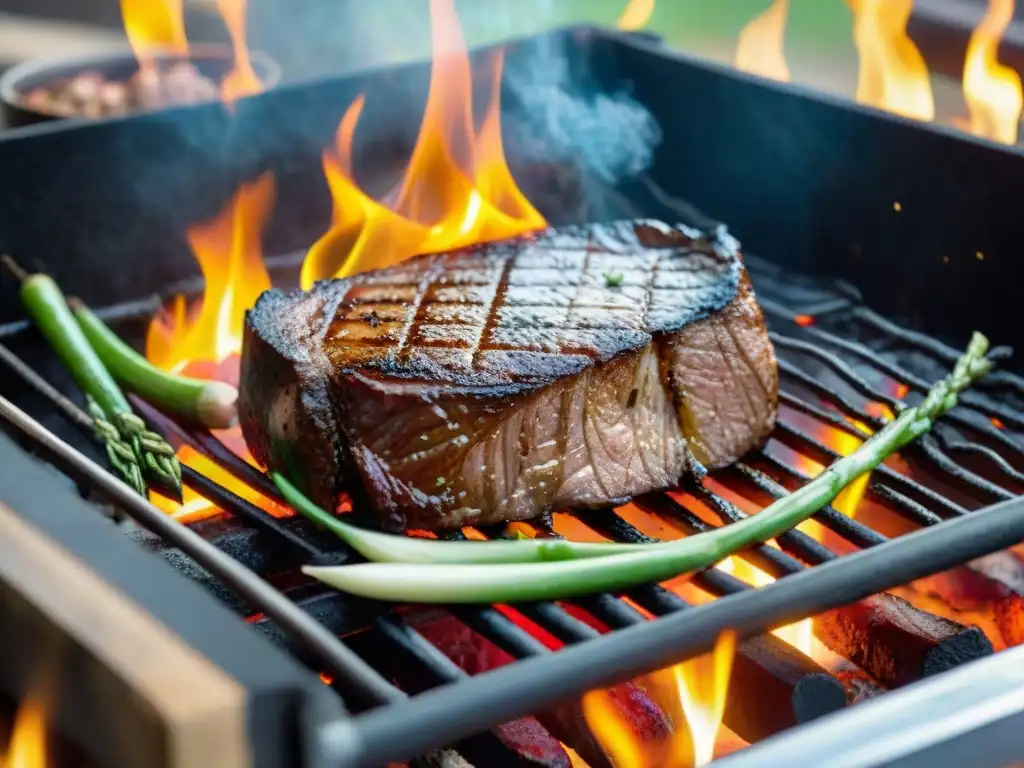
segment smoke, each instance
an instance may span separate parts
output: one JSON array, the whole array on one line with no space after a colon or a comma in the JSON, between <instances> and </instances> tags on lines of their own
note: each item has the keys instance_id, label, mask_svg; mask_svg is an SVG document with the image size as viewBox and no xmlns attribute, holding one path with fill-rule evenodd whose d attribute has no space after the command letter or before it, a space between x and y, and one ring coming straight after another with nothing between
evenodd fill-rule
<instances>
[{"instance_id":1,"label":"smoke","mask_svg":"<svg viewBox=\"0 0 1024 768\"><path fill-rule=\"evenodd\" d=\"M504 117L522 159L543 162L566 162L610 185L637 175L650 167L654 152L663 137L660 127L648 110L625 90L609 92L597 85L593 77L585 73L573 72L566 47L567 35L553 35L541 38L522 55L510 60L506 69L505 84L517 107Z\"/></svg>"},{"instance_id":2,"label":"smoke","mask_svg":"<svg viewBox=\"0 0 1024 768\"><path fill-rule=\"evenodd\" d=\"M581 11L582 5L555 0L457 0L457 10L467 42L472 47L538 34L535 44L526 45L506 61L505 86L510 108L503 113L507 137L513 142L517 159L541 162L566 162L610 185L647 169L662 135L652 115L624 89L609 93L587 70L591 57L584 52L577 67L570 64L582 44L566 34L542 34L547 30L581 24L610 24L615 20L595 2L593 11ZM300 4L274 0L250 0L252 45L266 49L283 64L289 79L335 75L364 68L429 58L431 50L428 1L382 0L375 4L339 3L335 0L304 0ZM409 127L408 108L400 83L391 82L397 129ZM416 104L416 96L410 92L408 102Z\"/></svg>"}]
</instances>

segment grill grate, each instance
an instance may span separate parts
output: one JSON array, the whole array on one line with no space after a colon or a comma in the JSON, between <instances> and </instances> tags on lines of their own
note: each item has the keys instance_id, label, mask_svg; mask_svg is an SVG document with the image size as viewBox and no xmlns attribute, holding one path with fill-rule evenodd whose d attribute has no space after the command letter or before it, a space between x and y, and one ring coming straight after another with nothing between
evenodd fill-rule
<instances>
[{"instance_id":1,"label":"grill grate","mask_svg":"<svg viewBox=\"0 0 1024 768\"><path fill-rule=\"evenodd\" d=\"M864 343L847 339L820 326L853 323L860 338L872 332L938 367L950 365L957 353L931 338L905 330L859 306L855 295L835 295L797 312L773 291L773 269L747 258L760 301L774 328L771 337L780 355L783 407L855 438L864 435L849 419L876 429L884 421L856 398L896 411L902 402L872 382L895 382L905 394L925 392L927 380ZM929 527L992 503L1014 499L1023 479L1024 447L1012 433L1024 427L1024 416L995 396L1004 396L1011 404L1024 395L1024 380L1006 371L994 374L928 437L903 453L939 483L927 483L883 465L874 473L866 493L914 526ZM372 633L433 685L463 682L468 674L434 646L400 614L383 605L353 606L353 601L318 587L295 593L296 601L243 587L256 576L242 568L241 575L210 566L210 551L197 552L193 540L168 535L166 524L156 532L206 568L265 615L254 617L254 624L281 637L316 668L330 672L347 706L353 711L398 704L407 695L332 635L347 633L352 615L367 616ZM791 652L781 673L775 639L767 635L742 645L737 656L732 706L743 713L727 724L751 742L771 734L803 718L816 716L846 703L841 685L814 661ZM587 645L602 633L557 603L539 603L506 608L461 606L449 609L454 616L516 659L549 656L549 648L510 617L518 614L566 645ZM275 565L342 562L354 558L341 542L301 530L301 522L278 519L192 468L183 467L183 482L260 534ZM628 591L629 603L614 595L597 595L574 603L613 631L649 622L642 610L659 617L685 610L692 617L710 613L661 586L651 585ZM740 555L775 578L789 580L839 558L836 552L799 530L778 537L779 549L762 544ZM177 422L136 400L140 412L167 433L188 444L263 495L280 500L269 478L234 454L209 433ZM806 482L807 472L769 448L723 472L731 487L744 487L748 498L769 501L790 492L785 485ZM2 346L0 359L79 429L90 431L89 417ZM887 545L889 537L829 506L814 518L853 548L866 549ZM711 528L709 522L669 494L650 494L634 501L638 507L690 533ZM839 455L793 419L782 417L773 437L778 444L824 465ZM618 513L586 511L578 518L591 529L619 541L652 541ZM718 567L696 574L694 583L716 597L745 595L749 601L758 591ZM85 490L118 501L140 515L137 498L129 505L111 476L103 483L59 456L57 460ZM706 488L685 489L725 524L746 516L737 506ZM497 765L517 758L491 734L459 741L465 755L488 753ZM217 543L243 565L261 573L269 570L254 546ZM943 562L962 563L980 553L978 538L954 538ZM838 605L858 597L854 584L838 595L816 598L819 604ZM775 608L770 623L799 617L783 601ZM954 657L958 662L990 651L977 637L974 652ZM819 683L810 694L794 698L793 692L809 679ZM829 372L820 376L790 358L802 358ZM537 525L538 535L557 536L548 520ZM310 613L321 619L320 631L310 631ZM1020 602L1020 594L1007 589L1004 600ZM34 434L39 446L46 450L46 435ZM936 569L919 562L922 577ZM444 535L455 540L466 535L455 531ZM456 727L461 735L475 729ZM820 404L800 393L809 392Z\"/></svg>"}]
</instances>

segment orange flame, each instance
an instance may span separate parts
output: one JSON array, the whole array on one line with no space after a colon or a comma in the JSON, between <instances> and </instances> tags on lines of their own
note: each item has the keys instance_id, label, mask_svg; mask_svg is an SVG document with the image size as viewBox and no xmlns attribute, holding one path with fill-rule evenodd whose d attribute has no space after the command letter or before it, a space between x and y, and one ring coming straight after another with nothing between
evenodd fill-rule
<instances>
[{"instance_id":1,"label":"orange flame","mask_svg":"<svg viewBox=\"0 0 1024 768\"><path fill-rule=\"evenodd\" d=\"M157 54L168 54L187 59L190 51L185 29L182 0L121 0L122 20L129 43L142 71L155 72ZM221 83L221 95L223 100L230 103L241 97L261 92L263 86L253 68L247 46L245 28L246 0L216 0L216 6L229 33L232 45L234 60L232 69Z\"/></svg>"},{"instance_id":2,"label":"orange flame","mask_svg":"<svg viewBox=\"0 0 1024 768\"><path fill-rule=\"evenodd\" d=\"M270 280L262 261L261 237L263 226L272 209L275 191L273 175L266 174L254 182L243 186L224 210L210 222L189 228L187 239L200 266L205 282L201 309L193 322L184 317L181 300L176 318L151 322L146 342L146 356L155 364L167 370L180 371L189 363L202 362L219 363L240 352L245 313L262 292L270 288Z\"/></svg>"},{"instance_id":3,"label":"orange flame","mask_svg":"<svg viewBox=\"0 0 1024 768\"><path fill-rule=\"evenodd\" d=\"M590 692L583 697L581 709L589 728L615 768L669 768L706 765L713 759L715 743L724 711L736 644L736 633L728 630L720 634L712 652L649 675L641 681L656 703L678 726L668 742L653 744L642 741L619 715L608 693L602 690ZM678 725L685 722L685 728Z\"/></svg>"},{"instance_id":4,"label":"orange flame","mask_svg":"<svg viewBox=\"0 0 1024 768\"><path fill-rule=\"evenodd\" d=\"M275 188L273 176L266 174L253 183L243 185L225 209L211 221L188 229L187 238L206 281L198 312L188 313L184 297L177 297L169 312L158 314L149 325L145 352L148 359L163 369L229 380L237 378L237 357L241 349L245 313L271 284L261 257L261 232L273 206ZM211 461L186 445L178 451L179 461L192 467L243 498L279 516L287 511L266 499ZM184 522L190 522L208 517L218 511L214 504L189 488L185 488L182 505L157 495L152 499L155 505ZM253 462L236 427L216 433L220 439L242 457Z\"/></svg>"},{"instance_id":5,"label":"orange flame","mask_svg":"<svg viewBox=\"0 0 1024 768\"><path fill-rule=\"evenodd\" d=\"M46 748L46 729L44 708L40 700L29 697L21 705L16 714L11 737L6 755L0 754L0 768L46 768L47 763Z\"/></svg>"},{"instance_id":6,"label":"orange flame","mask_svg":"<svg viewBox=\"0 0 1024 768\"><path fill-rule=\"evenodd\" d=\"M632 31L641 29L647 25L653 15L655 8L656 0L631 0L620 16L617 22L617 27L623 30Z\"/></svg>"},{"instance_id":7,"label":"orange flame","mask_svg":"<svg viewBox=\"0 0 1024 768\"><path fill-rule=\"evenodd\" d=\"M740 557L732 556L721 562L718 566L721 570L731 574L745 583L758 587L772 583L776 580L769 574ZM772 633L808 656L812 656L813 646L813 622L809 618L775 629Z\"/></svg>"},{"instance_id":8,"label":"orange flame","mask_svg":"<svg viewBox=\"0 0 1024 768\"><path fill-rule=\"evenodd\" d=\"M258 93L262 90L262 84L253 68L247 46L246 29L246 0L217 0L216 6L229 33L234 54L234 67L221 83L221 96L224 101L230 103L240 98Z\"/></svg>"},{"instance_id":9,"label":"orange flame","mask_svg":"<svg viewBox=\"0 0 1024 768\"><path fill-rule=\"evenodd\" d=\"M847 0L854 14L854 40L860 59L860 65L857 100L861 103L896 113L906 117L928 121L934 119L935 109L928 68L920 52L907 34L906 29L913 8L913 0Z\"/></svg>"},{"instance_id":10,"label":"orange flame","mask_svg":"<svg viewBox=\"0 0 1024 768\"><path fill-rule=\"evenodd\" d=\"M850 518L854 518L870 479L870 473L861 475L845 486L838 496L834 499L832 506L838 511ZM860 447L864 440L844 432L834 430L831 442L833 449L843 456L848 456ZM872 434L872 430L859 421L847 419L863 433L865 439ZM885 410L879 412L881 416L891 419L893 415L887 407L881 406Z\"/></svg>"},{"instance_id":11,"label":"orange flame","mask_svg":"<svg viewBox=\"0 0 1024 768\"><path fill-rule=\"evenodd\" d=\"M1017 143L1019 122L1024 104L1024 93L1020 77L1014 69L1000 63L997 58L999 43L1014 14L1014 0L990 0L987 11L969 41L965 61L963 80L964 97L970 113L970 131L976 135L1011 145Z\"/></svg>"},{"instance_id":12,"label":"orange flame","mask_svg":"<svg viewBox=\"0 0 1024 768\"><path fill-rule=\"evenodd\" d=\"M726 630L719 635L712 654L695 658L672 668L676 686L692 738L695 768L710 763L714 756L715 739L723 717L730 676L736 648L736 633Z\"/></svg>"},{"instance_id":13,"label":"orange flame","mask_svg":"<svg viewBox=\"0 0 1024 768\"><path fill-rule=\"evenodd\" d=\"M500 128L500 91L502 60L498 56L494 65L490 103L479 131L474 131L470 64L453 0L431 0L432 38L434 52L429 94L417 141L401 182L382 202L372 199L356 182L351 159L353 138L363 109L362 97L353 103L340 123L335 150L324 155L324 169L334 205L334 219L331 229L311 248L302 268L301 285L308 289L316 280L391 265L415 255L519 235L546 226L546 222L517 187L505 161Z\"/></svg>"},{"instance_id":14,"label":"orange flame","mask_svg":"<svg viewBox=\"0 0 1024 768\"><path fill-rule=\"evenodd\" d=\"M738 40L734 63L736 68L774 80L788 82L792 79L784 51L784 37L789 4L789 0L774 0L771 6L747 25L741 32Z\"/></svg>"},{"instance_id":15,"label":"orange flame","mask_svg":"<svg viewBox=\"0 0 1024 768\"><path fill-rule=\"evenodd\" d=\"M168 53L180 56L187 56L189 48L185 32L182 4L181 0L121 0L121 10L126 36L141 69L150 71L154 66L154 56L159 53Z\"/></svg>"}]
</instances>

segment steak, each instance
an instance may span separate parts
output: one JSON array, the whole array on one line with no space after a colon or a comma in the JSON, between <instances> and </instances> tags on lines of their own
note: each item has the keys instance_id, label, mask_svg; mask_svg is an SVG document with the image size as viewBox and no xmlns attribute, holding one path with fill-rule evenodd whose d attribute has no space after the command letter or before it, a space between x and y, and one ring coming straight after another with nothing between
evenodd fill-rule
<instances>
[{"instance_id":1,"label":"steak","mask_svg":"<svg viewBox=\"0 0 1024 768\"><path fill-rule=\"evenodd\" d=\"M773 427L777 409L777 362L735 241L722 229L707 233L651 220L552 229L529 237L414 258L390 268L317 283L310 292L265 291L247 317L241 368L240 417L245 438L256 460L288 474L318 503L332 509L343 489L372 506L387 529L431 529L529 519L557 507L599 507L622 502L637 494L675 486L686 475L726 465L762 443Z\"/></svg>"}]
</instances>

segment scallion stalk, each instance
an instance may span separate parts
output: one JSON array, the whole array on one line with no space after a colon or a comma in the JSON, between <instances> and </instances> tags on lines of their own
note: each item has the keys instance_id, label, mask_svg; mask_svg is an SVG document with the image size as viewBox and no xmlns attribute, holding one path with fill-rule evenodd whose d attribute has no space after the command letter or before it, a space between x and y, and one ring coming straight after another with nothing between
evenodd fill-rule
<instances>
[{"instance_id":1,"label":"scallion stalk","mask_svg":"<svg viewBox=\"0 0 1024 768\"><path fill-rule=\"evenodd\" d=\"M197 379L178 375L159 369L127 344L80 301L71 298L69 303L77 323L93 348L112 375L125 387L147 401L196 421L211 429L228 428L236 423L238 390L225 382Z\"/></svg>"},{"instance_id":2,"label":"scallion stalk","mask_svg":"<svg viewBox=\"0 0 1024 768\"><path fill-rule=\"evenodd\" d=\"M562 539L527 539L511 541L470 541L460 542L418 538L382 533L365 529L343 521L316 505L279 473L272 472L271 477L285 499L297 512L332 532L369 560L379 562L469 564L478 563L535 563L603 556L621 552L624 547L636 550L649 548L645 544L586 543L572 542Z\"/></svg>"},{"instance_id":3,"label":"scallion stalk","mask_svg":"<svg viewBox=\"0 0 1024 768\"><path fill-rule=\"evenodd\" d=\"M380 562L338 567L306 567L303 572L337 589L368 598L400 602L443 603L493 603L564 599L598 592L617 591L648 582L660 581L707 567L744 548L771 539L795 527L833 500L850 482L876 467L895 451L929 431L935 419L956 405L957 394L990 370L985 336L976 333L951 375L934 386L920 404L908 408L849 455L839 459L808 484L771 505L758 514L718 529L679 540L644 546L643 550L580 560L502 563L496 559L491 564L409 563ZM420 546L436 546L445 542L423 541ZM508 547L529 543L501 542ZM481 543L490 548L499 543Z\"/></svg>"}]
</instances>

